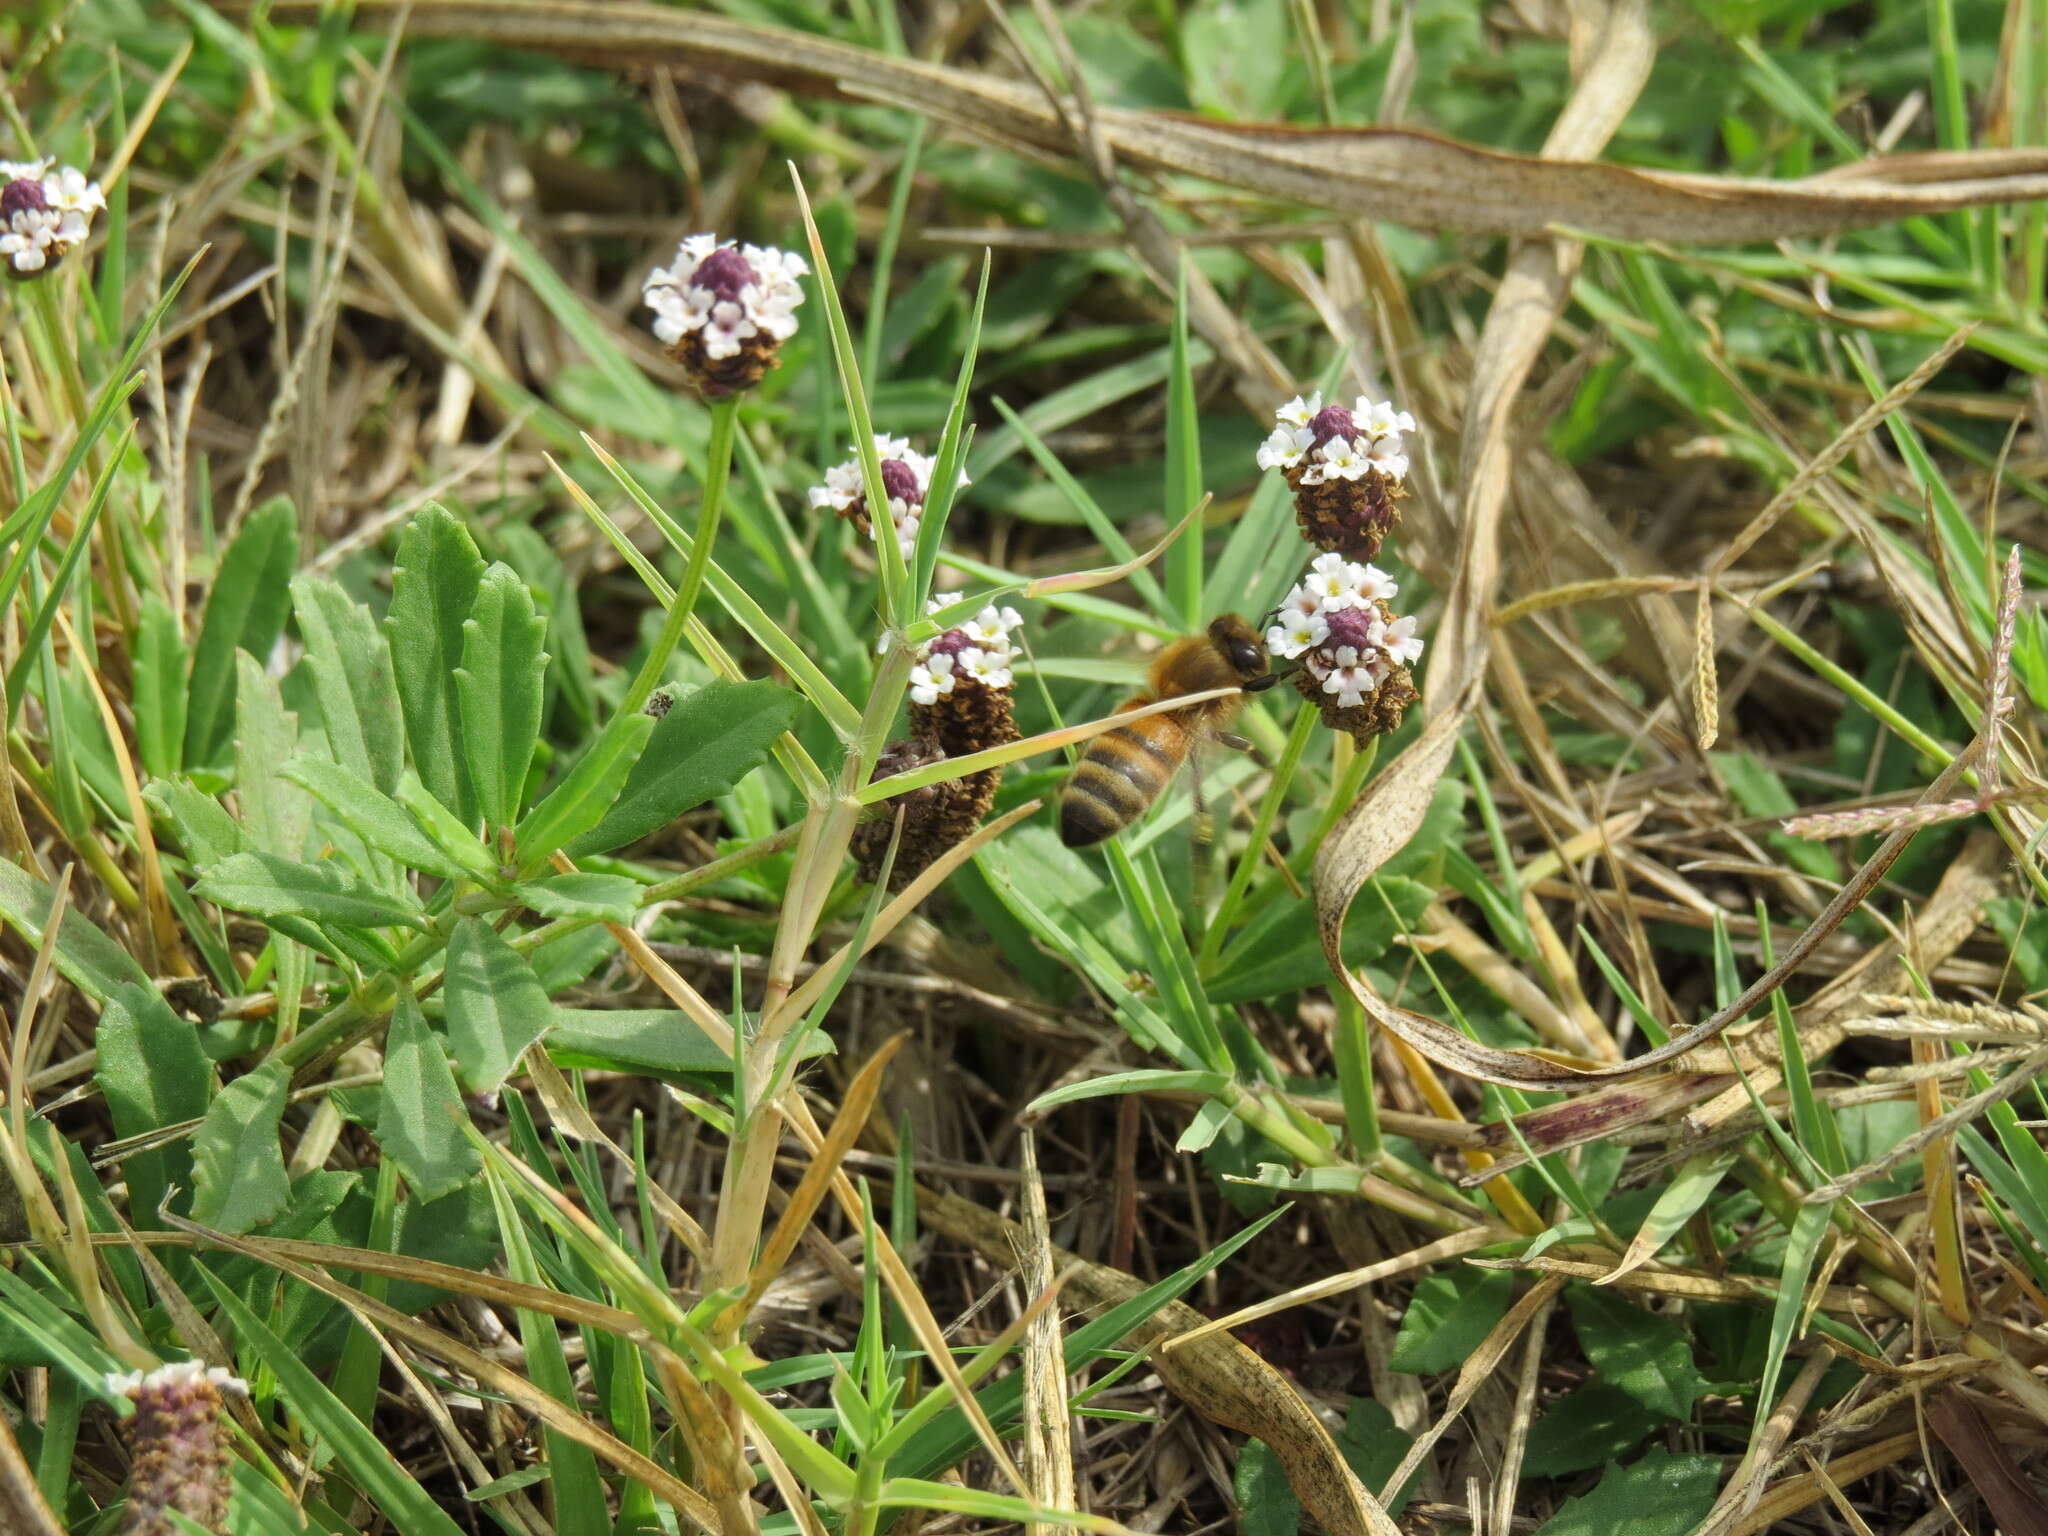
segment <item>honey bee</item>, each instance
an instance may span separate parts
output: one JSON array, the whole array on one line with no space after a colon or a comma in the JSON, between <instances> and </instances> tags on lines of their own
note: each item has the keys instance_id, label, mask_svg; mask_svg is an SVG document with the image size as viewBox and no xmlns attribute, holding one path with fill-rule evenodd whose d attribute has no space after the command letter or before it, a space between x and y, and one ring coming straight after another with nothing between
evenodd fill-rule
<instances>
[{"instance_id":1,"label":"honey bee","mask_svg":"<svg viewBox=\"0 0 2048 1536\"><path fill-rule=\"evenodd\" d=\"M1128 827L1164 792L1178 771L1207 738L1235 746L1248 745L1224 732L1242 707L1242 696L1233 695L1163 712L1110 729L1093 738L1063 788L1060 800L1060 832L1064 845L1079 848L1099 843ZM1148 690L1123 702L1118 712L1139 709L1173 697L1235 686L1251 693L1273 685L1279 678L1268 670L1268 652L1252 627L1239 615L1225 614L1212 621L1205 633L1182 638L1168 647L1148 669Z\"/></svg>"}]
</instances>

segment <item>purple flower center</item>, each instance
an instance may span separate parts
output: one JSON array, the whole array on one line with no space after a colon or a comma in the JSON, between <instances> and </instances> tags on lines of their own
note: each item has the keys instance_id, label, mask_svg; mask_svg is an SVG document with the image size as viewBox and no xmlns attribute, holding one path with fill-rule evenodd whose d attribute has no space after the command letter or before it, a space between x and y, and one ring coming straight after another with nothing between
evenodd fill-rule
<instances>
[{"instance_id":1,"label":"purple flower center","mask_svg":"<svg viewBox=\"0 0 2048 1536\"><path fill-rule=\"evenodd\" d=\"M691 278L691 285L709 289L719 301L737 301L742 291L757 281L757 275L753 267L741 254L736 246L726 245L716 249L700 263Z\"/></svg>"},{"instance_id":2,"label":"purple flower center","mask_svg":"<svg viewBox=\"0 0 2048 1536\"><path fill-rule=\"evenodd\" d=\"M1325 646L1333 650L1347 645L1362 652L1368 646L1373 612L1367 608L1351 607L1327 614L1328 635Z\"/></svg>"},{"instance_id":3,"label":"purple flower center","mask_svg":"<svg viewBox=\"0 0 2048 1536\"><path fill-rule=\"evenodd\" d=\"M1322 409L1313 416L1308 424L1314 446L1318 447L1336 438L1350 439L1358 435L1352 413L1340 407L1333 406Z\"/></svg>"},{"instance_id":4,"label":"purple flower center","mask_svg":"<svg viewBox=\"0 0 2048 1536\"><path fill-rule=\"evenodd\" d=\"M0 223L10 223L17 213L25 211L46 211L49 206L40 179L26 177L9 181L4 188L0 188Z\"/></svg>"},{"instance_id":5,"label":"purple flower center","mask_svg":"<svg viewBox=\"0 0 2048 1536\"><path fill-rule=\"evenodd\" d=\"M900 500L911 506L921 506L925 499L925 492L919 485L915 473L906 462L896 459L883 459L880 464L881 480L890 500Z\"/></svg>"},{"instance_id":6,"label":"purple flower center","mask_svg":"<svg viewBox=\"0 0 2048 1536\"><path fill-rule=\"evenodd\" d=\"M965 650L973 647L975 643L965 630L956 628L946 631L934 639L929 649L932 655L944 654L956 657Z\"/></svg>"}]
</instances>

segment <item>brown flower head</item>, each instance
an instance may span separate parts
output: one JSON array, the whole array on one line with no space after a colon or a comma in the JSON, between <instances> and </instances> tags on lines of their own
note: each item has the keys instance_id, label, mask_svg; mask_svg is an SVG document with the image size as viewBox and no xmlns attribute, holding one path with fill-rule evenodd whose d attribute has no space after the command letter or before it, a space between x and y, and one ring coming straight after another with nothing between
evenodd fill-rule
<instances>
[{"instance_id":1,"label":"brown flower head","mask_svg":"<svg viewBox=\"0 0 2048 1536\"><path fill-rule=\"evenodd\" d=\"M1359 744L1396 728L1407 707L1418 698L1409 669L1424 649L1413 616L1397 616L1390 603L1399 588L1385 571L1325 552L1285 598L1265 639L1273 656L1300 661L1292 679L1300 693L1319 708L1327 725L1350 733Z\"/></svg>"},{"instance_id":2,"label":"brown flower head","mask_svg":"<svg viewBox=\"0 0 2048 1536\"><path fill-rule=\"evenodd\" d=\"M1260 468L1281 469L1295 495L1298 524L1305 539L1315 547L1354 559L1371 560L1399 520L1398 506L1408 465L1402 434L1416 430L1413 417L1387 403L1359 397L1352 408L1323 405L1320 392L1304 400L1298 397L1276 411L1276 427L1257 453Z\"/></svg>"},{"instance_id":3,"label":"brown flower head","mask_svg":"<svg viewBox=\"0 0 2048 1536\"><path fill-rule=\"evenodd\" d=\"M221 1417L224 1392L246 1393L247 1385L223 1369L206 1367L195 1360L167 1364L152 1371L109 1376L108 1388L129 1397L136 1407L125 1428L132 1455L131 1483L121 1536L173 1536L180 1529L169 1516L173 1510L209 1532L223 1531L230 1493L230 1457Z\"/></svg>"},{"instance_id":4,"label":"brown flower head","mask_svg":"<svg viewBox=\"0 0 2048 1536\"><path fill-rule=\"evenodd\" d=\"M798 280L810 270L801 257L777 249L718 242L714 234L685 238L672 265L654 269L643 284L643 300L655 313L653 330L701 393L712 399L754 387L777 363L780 347L798 328L794 312L805 296Z\"/></svg>"},{"instance_id":5,"label":"brown flower head","mask_svg":"<svg viewBox=\"0 0 2048 1536\"><path fill-rule=\"evenodd\" d=\"M949 758L960 757L1020 739L1013 713L1012 633L1022 622L1016 610L989 605L961 626L940 633L921 648L911 675L910 740L892 743L878 761L873 777L878 780ZM885 801L878 816L856 829L854 847L864 881L876 880L899 807L905 828L891 876L891 890L900 890L940 856L972 834L992 807L1001 776L1001 768L983 768ZM946 606L945 600L934 598L929 611Z\"/></svg>"},{"instance_id":6,"label":"brown flower head","mask_svg":"<svg viewBox=\"0 0 2048 1536\"><path fill-rule=\"evenodd\" d=\"M935 459L912 450L908 440L877 434L873 438L883 485L888 498L890 518L900 550L906 560L913 558L936 463ZM826 471L823 484L810 489L808 496L811 507L830 510L852 522L864 535L877 536L869 514L860 458L856 454ZM970 483L964 471L959 475L958 486Z\"/></svg>"}]
</instances>

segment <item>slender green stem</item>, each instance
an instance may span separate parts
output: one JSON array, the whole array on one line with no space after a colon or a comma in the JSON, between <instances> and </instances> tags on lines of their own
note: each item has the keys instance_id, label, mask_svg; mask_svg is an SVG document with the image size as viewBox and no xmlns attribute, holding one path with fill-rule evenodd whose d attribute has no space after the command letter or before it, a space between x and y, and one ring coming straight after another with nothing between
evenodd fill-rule
<instances>
[{"instance_id":1,"label":"slender green stem","mask_svg":"<svg viewBox=\"0 0 2048 1536\"><path fill-rule=\"evenodd\" d=\"M1287 742L1252 827L1249 842L1233 873L1221 904L1202 937L1197 963L1201 975L1210 974L1222 949L1223 941L1241 904L1252 877L1261 864L1263 852L1282 803L1296 773L1319 717L1315 709L1305 706L1297 711Z\"/></svg>"},{"instance_id":2,"label":"slender green stem","mask_svg":"<svg viewBox=\"0 0 2048 1536\"><path fill-rule=\"evenodd\" d=\"M721 520L737 425L738 399L730 396L713 404L697 529L682 576L669 605L664 625L622 701L616 718L627 718L639 712L659 684L685 632L701 589Z\"/></svg>"}]
</instances>

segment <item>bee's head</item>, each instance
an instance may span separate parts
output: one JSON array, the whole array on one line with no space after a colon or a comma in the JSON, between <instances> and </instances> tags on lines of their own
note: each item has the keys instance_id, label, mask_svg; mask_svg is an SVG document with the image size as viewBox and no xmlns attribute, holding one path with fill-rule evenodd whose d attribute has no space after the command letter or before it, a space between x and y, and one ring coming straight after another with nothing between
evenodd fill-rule
<instances>
[{"instance_id":1,"label":"bee's head","mask_svg":"<svg viewBox=\"0 0 2048 1536\"><path fill-rule=\"evenodd\" d=\"M1270 683L1267 651L1256 631L1238 614L1223 614L1212 620L1207 632L1211 640L1239 677L1241 684L1249 691Z\"/></svg>"}]
</instances>

